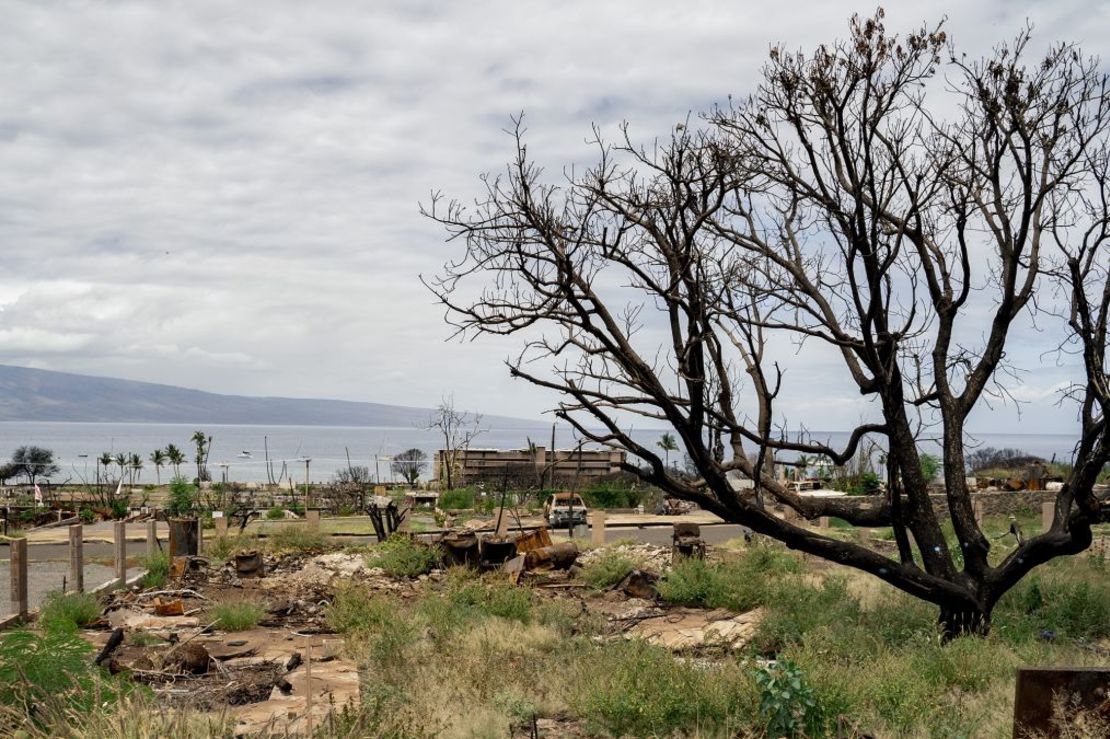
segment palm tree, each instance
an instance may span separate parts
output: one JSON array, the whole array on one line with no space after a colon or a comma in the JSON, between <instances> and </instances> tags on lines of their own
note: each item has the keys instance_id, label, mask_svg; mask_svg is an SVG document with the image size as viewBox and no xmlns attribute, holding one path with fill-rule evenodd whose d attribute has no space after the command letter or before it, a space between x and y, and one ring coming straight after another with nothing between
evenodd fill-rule
<instances>
[{"instance_id":1,"label":"palm tree","mask_svg":"<svg viewBox=\"0 0 1110 739\"><path fill-rule=\"evenodd\" d=\"M167 445L165 452L168 463L174 467L174 477L180 476L180 465L186 461L186 457L181 450L171 443Z\"/></svg>"},{"instance_id":2,"label":"palm tree","mask_svg":"<svg viewBox=\"0 0 1110 739\"><path fill-rule=\"evenodd\" d=\"M135 484L136 480L137 479L141 481L141 471L143 467L143 461L141 455L134 453L130 454L129 464L131 471L131 484Z\"/></svg>"},{"instance_id":3,"label":"palm tree","mask_svg":"<svg viewBox=\"0 0 1110 739\"><path fill-rule=\"evenodd\" d=\"M206 467L207 456L212 440L212 435L206 435L202 430L196 430L191 438L196 446L196 453L197 475L198 482L208 479Z\"/></svg>"},{"instance_id":4,"label":"palm tree","mask_svg":"<svg viewBox=\"0 0 1110 739\"><path fill-rule=\"evenodd\" d=\"M805 454L801 454L796 458L795 467L796 475L797 479L806 479L806 474L808 467L812 464L812 460Z\"/></svg>"},{"instance_id":5,"label":"palm tree","mask_svg":"<svg viewBox=\"0 0 1110 739\"><path fill-rule=\"evenodd\" d=\"M127 454L120 452L115 455L114 462L120 467L120 478L121 482L125 478L127 466L129 462L129 458Z\"/></svg>"},{"instance_id":6,"label":"palm tree","mask_svg":"<svg viewBox=\"0 0 1110 739\"><path fill-rule=\"evenodd\" d=\"M97 458L98 468L103 466L105 478L106 480L109 465L112 464L112 455L108 452L104 452ZM99 471L98 473L98 483L99 481Z\"/></svg>"},{"instance_id":7,"label":"palm tree","mask_svg":"<svg viewBox=\"0 0 1110 739\"><path fill-rule=\"evenodd\" d=\"M664 432L657 444L665 453L665 466L669 466L669 456L670 452L679 450L674 437L670 432Z\"/></svg>"},{"instance_id":8,"label":"palm tree","mask_svg":"<svg viewBox=\"0 0 1110 739\"><path fill-rule=\"evenodd\" d=\"M150 453L149 460L155 466L157 485L160 486L160 468L166 464L167 460L167 455L165 450L161 449L157 449Z\"/></svg>"}]
</instances>

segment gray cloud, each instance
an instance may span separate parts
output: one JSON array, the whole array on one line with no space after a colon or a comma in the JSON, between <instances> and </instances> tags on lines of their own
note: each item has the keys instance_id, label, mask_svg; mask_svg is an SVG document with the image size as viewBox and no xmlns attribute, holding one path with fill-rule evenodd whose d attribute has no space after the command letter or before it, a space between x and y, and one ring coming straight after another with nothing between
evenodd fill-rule
<instances>
[{"instance_id":1,"label":"gray cloud","mask_svg":"<svg viewBox=\"0 0 1110 739\"><path fill-rule=\"evenodd\" d=\"M838 2L767 3L521 2L229 3L200 0L166 3L27 2L7 2L0 34L0 233L5 255L0 281L0 361L186 385L214 391L332 397L425 405L452 391L460 405L513 415L536 415L554 400L508 379L498 359L516 352L512 344L446 342L442 314L416 280L448 257L440 231L417 215L416 204L435 188L465 198L478 194L478 172L498 169L511 152L502 130L513 113L527 111L530 147L552 169L590 158L584 140L593 121L612 135L621 119L631 120L634 134L650 139L694 111L750 90L771 42L809 48L842 32L858 4ZM990 2L956 9L918 4L889 11L888 27L902 29L950 13L949 31L969 53L982 53L1030 18L1040 27L1038 38L1086 41L1093 52L1110 27L1106 6ZM816 394L832 395L810 427L844 425L860 416L858 399L819 378L833 362L796 368L808 391L792 402L802 413ZM1052 408L1041 392L1067 374L1052 366L1039 370L1042 347L1034 339L1024 353L1038 369L1023 392L1037 407ZM1052 411L1052 426L1067 425L1066 413Z\"/></svg>"}]
</instances>

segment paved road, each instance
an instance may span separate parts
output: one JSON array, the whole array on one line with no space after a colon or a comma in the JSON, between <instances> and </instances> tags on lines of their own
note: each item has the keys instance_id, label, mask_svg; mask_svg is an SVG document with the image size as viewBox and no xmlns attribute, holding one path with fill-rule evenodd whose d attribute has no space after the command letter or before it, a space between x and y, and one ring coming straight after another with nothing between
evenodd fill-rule
<instances>
[{"instance_id":1,"label":"paved road","mask_svg":"<svg viewBox=\"0 0 1110 739\"><path fill-rule=\"evenodd\" d=\"M31 552L31 561L28 568L28 598L31 609L37 608L42 602L50 591L62 590L63 580L68 575L68 561L59 562L55 561L47 562L35 560L36 553ZM93 564L86 564L84 571L85 588L90 590L114 578L114 567ZM0 560L0 585L0 619L12 612L9 597L9 560Z\"/></svg>"},{"instance_id":2,"label":"paved road","mask_svg":"<svg viewBox=\"0 0 1110 739\"><path fill-rule=\"evenodd\" d=\"M33 543L28 546L30 563L29 582L29 597L32 607L36 607L50 590L60 589L68 568L68 544L54 543ZM86 541L84 547L86 587L90 589L112 578L114 573L111 564L114 553L112 544L99 541ZM671 543L672 529L670 525L654 525L641 527L610 527L607 531L607 541L612 542L621 539L632 539L640 542L667 546ZM702 524L701 529L702 537L708 544L720 544L743 535L742 527L730 524ZM9 611L7 546L0 545L0 618ZM146 549L144 543L128 541L128 557L144 556ZM355 544L370 543L374 538L365 536L344 536L339 538L345 543ZM588 529L581 526L575 534L585 541L590 541ZM92 563L98 560L103 564Z\"/></svg>"}]
</instances>

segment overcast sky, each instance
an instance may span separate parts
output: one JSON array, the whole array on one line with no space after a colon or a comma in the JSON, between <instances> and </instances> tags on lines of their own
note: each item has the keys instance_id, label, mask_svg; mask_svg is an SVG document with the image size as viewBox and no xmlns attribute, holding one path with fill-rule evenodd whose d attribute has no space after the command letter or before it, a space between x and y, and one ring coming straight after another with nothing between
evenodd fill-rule
<instances>
[{"instance_id":1,"label":"overcast sky","mask_svg":"<svg viewBox=\"0 0 1110 739\"><path fill-rule=\"evenodd\" d=\"M591 122L612 134L624 118L644 139L666 132L689 113L750 91L771 42L807 48L844 34L850 13L873 11L872 5L840 2L418 2L60 2L3 0L0 42L0 362L188 386L216 392L338 398L426 406L453 392L459 407L536 418L555 399L509 378L501 361L517 348L510 342L448 343L441 311L417 280L450 256L441 231L418 215L417 206L435 188L465 199L479 193L478 173L500 168L512 152L503 130L513 112L526 111L531 152L552 167L584 157ZM1089 53L1104 54L1110 19L1105 3L1056 0L1049 2L891 3L886 27L901 31L948 14L948 32L962 50L978 56L1031 19L1039 40L1078 40ZM1009 411L976 419L981 430L1056 431L1071 427L1071 413L1054 409L1051 391L1065 373L1038 355L1053 341L1032 335L1022 339L1021 360L1030 370L1016 391L1033 402L1018 429ZM841 429L858 418L858 398L822 383L832 366L814 362L795 370L807 381L792 401L812 429Z\"/></svg>"}]
</instances>

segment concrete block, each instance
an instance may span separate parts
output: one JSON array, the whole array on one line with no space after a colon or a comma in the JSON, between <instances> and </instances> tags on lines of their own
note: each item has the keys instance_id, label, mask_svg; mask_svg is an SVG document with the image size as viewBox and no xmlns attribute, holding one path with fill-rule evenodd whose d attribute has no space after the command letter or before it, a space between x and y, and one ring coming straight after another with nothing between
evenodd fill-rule
<instances>
[{"instance_id":1,"label":"concrete block","mask_svg":"<svg viewBox=\"0 0 1110 739\"><path fill-rule=\"evenodd\" d=\"M605 511L598 510L590 513L590 524L591 528L592 544L599 546L605 544L606 534L605 527L606 515Z\"/></svg>"},{"instance_id":2,"label":"concrete block","mask_svg":"<svg viewBox=\"0 0 1110 739\"><path fill-rule=\"evenodd\" d=\"M125 587L126 581L126 524L122 521L116 521L114 524L114 547L115 577L118 587Z\"/></svg>"},{"instance_id":3,"label":"concrete block","mask_svg":"<svg viewBox=\"0 0 1110 739\"><path fill-rule=\"evenodd\" d=\"M69 571L67 581L69 592L84 592L84 584L83 577L84 573L83 552L83 527L80 523L69 527Z\"/></svg>"},{"instance_id":4,"label":"concrete block","mask_svg":"<svg viewBox=\"0 0 1110 739\"><path fill-rule=\"evenodd\" d=\"M22 619L26 618L29 610L28 595L28 566L27 543L26 537L10 540L10 602L12 612Z\"/></svg>"}]
</instances>

